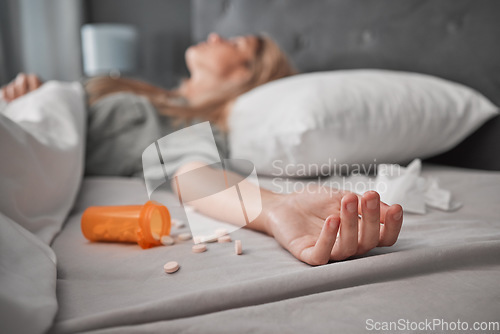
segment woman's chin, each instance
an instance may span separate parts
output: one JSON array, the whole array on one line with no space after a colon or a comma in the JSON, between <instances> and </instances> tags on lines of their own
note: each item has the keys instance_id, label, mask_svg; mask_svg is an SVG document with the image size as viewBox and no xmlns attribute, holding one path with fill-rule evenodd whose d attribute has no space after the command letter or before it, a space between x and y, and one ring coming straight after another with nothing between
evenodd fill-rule
<instances>
[{"instance_id":1,"label":"woman's chin","mask_svg":"<svg viewBox=\"0 0 500 334\"><path fill-rule=\"evenodd\" d=\"M195 63L198 55L197 45L193 45L193 46L188 47L185 52L185 60L188 67L189 68L191 63L192 64Z\"/></svg>"}]
</instances>

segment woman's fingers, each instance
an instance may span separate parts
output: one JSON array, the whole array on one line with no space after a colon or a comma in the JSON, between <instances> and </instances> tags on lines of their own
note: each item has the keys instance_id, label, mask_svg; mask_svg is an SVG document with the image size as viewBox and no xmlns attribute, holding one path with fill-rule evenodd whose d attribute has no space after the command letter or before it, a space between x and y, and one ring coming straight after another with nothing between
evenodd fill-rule
<instances>
[{"instance_id":1,"label":"woman's fingers","mask_svg":"<svg viewBox=\"0 0 500 334\"><path fill-rule=\"evenodd\" d=\"M308 247L303 249L300 255L300 260L301 260L311 265L320 265L325 264L329 261L331 252L333 247L335 243L340 224L340 218L333 216L329 216L325 221L319 236L314 246Z\"/></svg>"},{"instance_id":2,"label":"woman's fingers","mask_svg":"<svg viewBox=\"0 0 500 334\"><path fill-rule=\"evenodd\" d=\"M28 91L28 83L26 74L22 73L20 73L16 78L14 82L13 82L15 94L15 98L21 97L21 96L25 95Z\"/></svg>"},{"instance_id":3,"label":"woman's fingers","mask_svg":"<svg viewBox=\"0 0 500 334\"><path fill-rule=\"evenodd\" d=\"M392 246L397 240L401 229L403 218L403 210L401 206L397 204L393 205L386 211L384 219L384 223L381 227L380 237L379 241L378 246L382 247L387 246Z\"/></svg>"},{"instance_id":4,"label":"woman's fingers","mask_svg":"<svg viewBox=\"0 0 500 334\"><path fill-rule=\"evenodd\" d=\"M359 233L357 254L363 254L374 248L379 244L380 234L380 228L381 206L379 194L374 191L368 191L361 197L361 205L362 217L359 223Z\"/></svg>"},{"instance_id":5,"label":"woman's fingers","mask_svg":"<svg viewBox=\"0 0 500 334\"><path fill-rule=\"evenodd\" d=\"M41 80L36 76L37 75L31 74L27 76L28 86L28 88L30 92L40 87L42 83L41 84Z\"/></svg>"},{"instance_id":6,"label":"woman's fingers","mask_svg":"<svg viewBox=\"0 0 500 334\"><path fill-rule=\"evenodd\" d=\"M15 97L15 92L14 85L11 83L5 87L5 99L7 102L11 102Z\"/></svg>"},{"instance_id":7,"label":"woman's fingers","mask_svg":"<svg viewBox=\"0 0 500 334\"><path fill-rule=\"evenodd\" d=\"M379 194L374 191L369 191L362 196L347 192L331 200L335 200L332 213L320 227L311 221L306 227L306 233L298 235L293 241L288 243L286 248L299 259L311 265L319 265L326 264L330 260L337 261L344 260L354 255L363 254L378 246L391 246L397 241L401 229L403 218L403 211L400 205L389 206L381 202Z\"/></svg>"},{"instance_id":8,"label":"woman's fingers","mask_svg":"<svg viewBox=\"0 0 500 334\"><path fill-rule=\"evenodd\" d=\"M341 220L339 237L333 248L331 255L331 260L343 260L356 254L358 246L358 198L354 193L349 193L344 195L341 201L340 222Z\"/></svg>"},{"instance_id":9,"label":"woman's fingers","mask_svg":"<svg viewBox=\"0 0 500 334\"><path fill-rule=\"evenodd\" d=\"M386 214L390 206L385 203L381 201L380 204L380 222L383 224L385 220Z\"/></svg>"},{"instance_id":10,"label":"woman's fingers","mask_svg":"<svg viewBox=\"0 0 500 334\"><path fill-rule=\"evenodd\" d=\"M10 102L15 99L24 95L40 87L42 83L39 78L35 75L31 74L27 75L23 73L19 73L15 79L6 86L2 87L1 92L1 96L5 101Z\"/></svg>"}]
</instances>

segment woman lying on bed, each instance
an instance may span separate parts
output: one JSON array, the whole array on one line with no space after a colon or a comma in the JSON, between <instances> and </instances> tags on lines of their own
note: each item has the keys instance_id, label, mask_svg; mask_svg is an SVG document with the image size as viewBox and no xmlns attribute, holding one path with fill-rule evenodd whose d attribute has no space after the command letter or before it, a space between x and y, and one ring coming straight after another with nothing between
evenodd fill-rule
<instances>
[{"instance_id":1,"label":"woman lying on bed","mask_svg":"<svg viewBox=\"0 0 500 334\"><path fill-rule=\"evenodd\" d=\"M233 103L238 96L257 86L295 73L286 56L273 41L266 37L248 36L225 39L215 34L210 34L207 41L188 48L185 55L190 75L177 89L168 91L144 82L122 78L100 77L89 79L85 84L89 105L88 136L86 164L87 173L115 175L132 175L142 172L141 156L144 149L154 141L176 130L179 123L188 124L193 121L211 121L221 154L228 158L224 140L228 130L226 122ZM398 205L389 206L380 202L378 193L371 191L361 196L351 193L317 187L300 193L282 195L262 189L262 213L248 227L271 235L298 259L312 265L320 265L332 260L342 260L355 255L363 254L376 247L393 245L398 238L403 218L402 208ZM179 175L187 171L207 165L206 152L196 152L200 143L191 142L185 147L178 147L180 152L189 152L189 159L180 156L164 163ZM20 74L13 82L2 89L4 100L11 101L39 87L41 83L36 76ZM201 212L215 218L236 221L240 208L228 207L227 203L220 199L196 208ZM245 187L256 187L246 182ZM245 203L252 208L252 203Z\"/></svg>"}]
</instances>

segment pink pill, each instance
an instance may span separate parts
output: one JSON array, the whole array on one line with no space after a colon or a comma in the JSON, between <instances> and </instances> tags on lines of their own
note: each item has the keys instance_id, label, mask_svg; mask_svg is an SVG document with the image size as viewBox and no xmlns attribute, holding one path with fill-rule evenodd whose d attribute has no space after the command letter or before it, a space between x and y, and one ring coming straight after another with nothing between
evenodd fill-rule
<instances>
[{"instance_id":1,"label":"pink pill","mask_svg":"<svg viewBox=\"0 0 500 334\"><path fill-rule=\"evenodd\" d=\"M171 236L165 235L163 236L162 236L160 240L163 245L168 246L172 245L176 242L175 241Z\"/></svg>"},{"instance_id":2,"label":"pink pill","mask_svg":"<svg viewBox=\"0 0 500 334\"><path fill-rule=\"evenodd\" d=\"M178 239L181 241L185 241L190 240L192 236L191 235L190 233L182 233L178 235Z\"/></svg>"},{"instance_id":3,"label":"pink pill","mask_svg":"<svg viewBox=\"0 0 500 334\"><path fill-rule=\"evenodd\" d=\"M231 242L232 240L230 236L228 235L223 235L218 238L218 242L220 243L224 243Z\"/></svg>"},{"instance_id":4,"label":"pink pill","mask_svg":"<svg viewBox=\"0 0 500 334\"><path fill-rule=\"evenodd\" d=\"M164 266L164 272L170 274L175 272L180 268L179 264L175 261L169 261L171 262L167 262Z\"/></svg>"},{"instance_id":5,"label":"pink pill","mask_svg":"<svg viewBox=\"0 0 500 334\"><path fill-rule=\"evenodd\" d=\"M220 237L224 235L227 235L228 233L229 232L225 229L216 229L215 231L215 235L218 237Z\"/></svg>"},{"instance_id":6,"label":"pink pill","mask_svg":"<svg viewBox=\"0 0 500 334\"><path fill-rule=\"evenodd\" d=\"M217 240L218 240L216 235L209 235L205 236L202 236L201 238L201 242L204 243L208 243L217 242Z\"/></svg>"},{"instance_id":7,"label":"pink pill","mask_svg":"<svg viewBox=\"0 0 500 334\"><path fill-rule=\"evenodd\" d=\"M201 253L206 251L207 249L206 245L204 244L197 244L193 246L192 247L192 252L195 253Z\"/></svg>"},{"instance_id":8,"label":"pink pill","mask_svg":"<svg viewBox=\"0 0 500 334\"><path fill-rule=\"evenodd\" d=\"M242 245L241 240L236 240L235 243L235 252L237 255L241 255L242 253Z\"/></svg>"}]
</instances>

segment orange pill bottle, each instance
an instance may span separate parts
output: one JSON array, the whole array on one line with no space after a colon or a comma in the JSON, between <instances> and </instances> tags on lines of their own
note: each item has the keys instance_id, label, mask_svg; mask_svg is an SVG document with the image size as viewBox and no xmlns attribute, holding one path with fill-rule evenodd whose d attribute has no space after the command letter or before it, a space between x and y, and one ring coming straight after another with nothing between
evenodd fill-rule
<instances>
[{"instance_id":1,"label":"orange pill bottle","mask_svg":"<svg viewBox=\"0 0 500 334\"><path fill-rule=\"evenodd\" d=\"M145 249L161 245L160 238L165 235L170 235L171 219L170 214L167 208L159 203L154 201L149 201L142 205L112 206L97 206L87 208L82 215L81 224L82 233L89 241L122 242L126 242L137 243L141 248Z\"/></svg>"}]
</instances>

